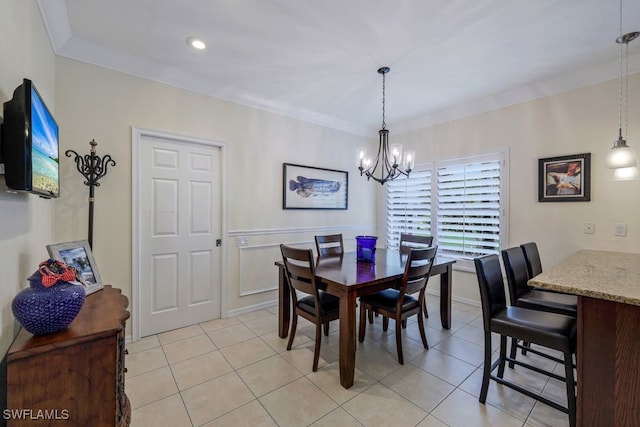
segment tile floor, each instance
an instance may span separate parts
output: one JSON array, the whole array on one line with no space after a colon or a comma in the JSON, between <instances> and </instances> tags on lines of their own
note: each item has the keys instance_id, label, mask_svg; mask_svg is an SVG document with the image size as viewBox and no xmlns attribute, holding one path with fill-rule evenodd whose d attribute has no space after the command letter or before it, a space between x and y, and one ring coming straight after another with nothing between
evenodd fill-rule
<instances>
[{"instance_id":1,"label":"tile floor","mask_svg":"<svg viewBox=\"0 0 640 427\"><path fill-rule=\"evenodd\" d=\"M443 330L440 325L437 296L431 296L428 303L430 318L426 320L430 350L423 349L414 315L403 334L404 366L397 363L393 321L388 332L382 331L380 318L367 327L365 342L357 347L355 385L347 390L340 386L338 368L338 324L332 321L330 336L323 337L320 364L317 372L312 372L314 326L301 318L292 350L286 351L287 340L277 337L276 308L256 311L236 317L216 320L144 338L128 345L126 391L132 406L132 427L161 426L414 426L568 426L568 417L560 412L491 381L486 406L478 402L482 373L483 345L481 308L454 302L452 330ZM513 370L507 368L505 375L565 405L564 383L517 368ZM548 366L553 363L535 356L526 356ZM562 373L562 366L549 366ZM494 350L499 343L494 338Z\"/></svg>"}]
</instances>

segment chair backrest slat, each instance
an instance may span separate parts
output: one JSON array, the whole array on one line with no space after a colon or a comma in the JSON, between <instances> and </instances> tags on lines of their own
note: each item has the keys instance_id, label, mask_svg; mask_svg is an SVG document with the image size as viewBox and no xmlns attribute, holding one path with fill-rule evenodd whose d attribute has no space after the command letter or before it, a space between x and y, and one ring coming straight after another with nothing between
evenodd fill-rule
<instances>
[{"instance_id":1,"label":"chair backrest slat","mask_svg":"<svg viewBox=\"0 0 640 427\"><path fill-rule=\"evenodd\" d=\"M343 239L342 234L336 234L330 235L315 236L316 249L318 256L337 255L342 255L344 252Z\"/></svg>"},{"instance_id":2,"label":"chair backrest slat","mask_svg":"<svg viewBox=\"0 0 640 427\"><path fill-rule=\"evenodd\" d=\"M301 249L291 247L281 244L280 246L287 278L290 286L295 296L295 289L308 294L313 295L317 295L317 288L315 278L315 267L313 259L313 253L311 249Z\"/></svg>"},{"instance_id":3,"label":"chair backrest slat","mask_svg":"<svg viewBox=\"0 0 640 427\"><path fill-rule=\"evenodd\" d=\"M529 272L529 279L542 273L542 268L541 261L536 242L529 242L521 245L520 246L523 250L527 266L528 274Z\"/></svg>"},{"instance_id":4,"label":"chair backrest slat","mask_svg":"<svg viewBox=\"0 0 640 427\"><path fill-rule=\"evenodd\" d=\"M510 301L511 305L515 306L518 298L531 290L530 286L527 283L529 276L527 269L523 249L519 246L507 249L501 251L506 274L510 297Z\"/></svg>"},{"instance_id":5,"label":"chair backrest slat","mask_svg":"<svg viewBox=\"0 0 640 427\"><path fill-rule=\"evenodd\" d=\"M421 235L417 235L405 233L401 233L400 240L400 244L399 248L401 253L408 253L409 250L413 248L424 248L431 247L433 240L433 236Z\"/></svg>"},{"instance_id":6,"label":"chair backrest slat","mask_svg":"<svg viewBox=\"0 0 640 427\"><path fill-rule=\"evenodd\" d=\"M403 276L401 288L401 292L411 294L421 291L426 286L437 251L437 246L421 249L410 249L407 259Z\"/></svg>"}]
</instances>

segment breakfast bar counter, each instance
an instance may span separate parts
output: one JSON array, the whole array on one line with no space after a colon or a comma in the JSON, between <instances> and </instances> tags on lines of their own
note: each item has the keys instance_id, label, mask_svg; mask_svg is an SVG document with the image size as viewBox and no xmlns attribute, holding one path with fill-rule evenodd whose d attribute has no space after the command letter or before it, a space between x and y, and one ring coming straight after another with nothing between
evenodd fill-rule
<instances>
[{"instance_id":1,"label":"breakfast bar counter","mask_svg":"<svg viewBox=\"0 0 640 427\"><path fill-rule=\"evenodd\" d=\"M529 281L530 286L578 295L577 321L578 325L577 364L577 422L578 426L625 425L640 425L640 254L587 250L581 250Z\"/></svg>"}]
</instances>

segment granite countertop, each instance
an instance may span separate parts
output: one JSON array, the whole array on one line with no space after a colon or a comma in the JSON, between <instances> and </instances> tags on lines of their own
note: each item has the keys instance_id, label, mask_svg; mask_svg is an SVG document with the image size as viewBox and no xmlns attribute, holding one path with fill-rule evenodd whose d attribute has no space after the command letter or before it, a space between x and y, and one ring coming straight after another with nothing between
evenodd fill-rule
<instances>
[{"instance_id":1,"label":"granite countertop","mask_svg":"<svg viewBox=\"0 0 640 427\"><path fill-rule=\"evenodd\" d=\"M604 251L586 250L580 250L565 260L529 280L530 286L558 291L571 294L635 305L640 305L640 254Z\"/></svg>"}]
</instances>

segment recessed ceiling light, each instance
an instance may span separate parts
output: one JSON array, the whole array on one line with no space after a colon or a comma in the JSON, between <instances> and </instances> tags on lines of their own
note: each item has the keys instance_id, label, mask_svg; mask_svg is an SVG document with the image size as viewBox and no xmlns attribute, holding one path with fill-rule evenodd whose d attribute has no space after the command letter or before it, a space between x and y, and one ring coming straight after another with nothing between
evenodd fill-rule
<instances>
[{"instance_id":1,"label":"recessed ceiling light","mask_svg":"<svg viewBox=\"0 0 640 427\"><path fill-rule=\"evenodd\" d=\"M203 50L206 48L206 44L201 39L194 37L190 37L186 40L188 45L194 48L199 50Z\"/></svg>"}]
</instances>

